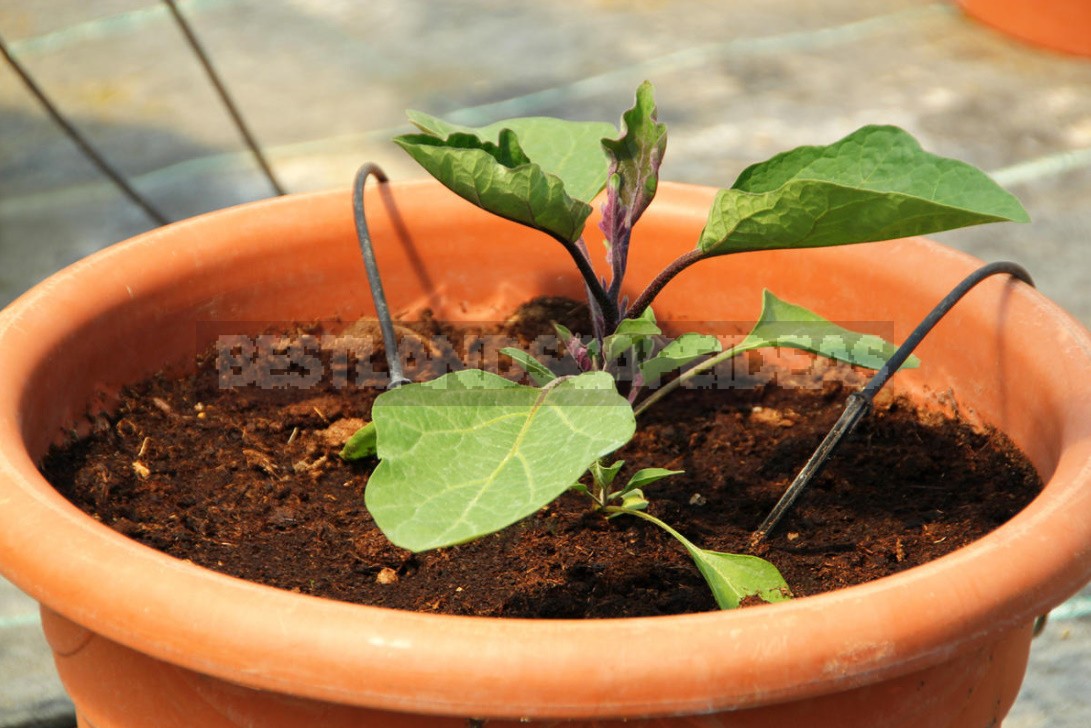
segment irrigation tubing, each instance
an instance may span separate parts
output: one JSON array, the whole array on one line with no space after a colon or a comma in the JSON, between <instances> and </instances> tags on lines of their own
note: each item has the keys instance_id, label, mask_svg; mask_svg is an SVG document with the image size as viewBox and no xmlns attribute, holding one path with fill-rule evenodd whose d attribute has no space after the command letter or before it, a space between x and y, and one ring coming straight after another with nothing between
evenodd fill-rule
<instances>
[{"instance_id":1,"label":"irrigation tubing","mask_svg":"<svg viewBox=\"0 0 1091 728\"><path fill-rule=\"evenodd\" d=\"M941 300L870 380L863 389L850 395L842 414L769 514L751 536L751 546L757 545L775 528L810 482L818 475L838 446L870 411L875 396L903 364L921 342L935 326L967 293L984 280L994 275L1006 274L1033 286L1032 278L1025 268L1013 262L1001 261L984 265L969 275Z\"/></svg>"}]
</instances>

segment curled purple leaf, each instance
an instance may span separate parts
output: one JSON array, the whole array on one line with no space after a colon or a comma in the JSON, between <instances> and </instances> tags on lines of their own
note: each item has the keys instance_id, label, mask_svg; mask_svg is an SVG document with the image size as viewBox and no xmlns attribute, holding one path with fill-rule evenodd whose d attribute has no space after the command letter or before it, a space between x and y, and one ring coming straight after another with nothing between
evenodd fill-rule
<instances>
[{"instance_id":1,"label":"curled purple leaf","mask_svg":"<svg viewBox=\"0 0 1091 728\"><path fill-rule=\"evenodd\" d=\"M657 123L657 113L651 83L645 82L637 89L635 105L622 116L622 135L617 139L603 139L602 143L610 162L606 187L607 195L600 226L606 238L607 256L613 275L609 291L611 298L617 300L626 268L628 249L633 227L654 198L658 182L658 172L666 146L666 125Z\"/></svg>"},{"instance_id":2,"label":"curled purple leaf","mask_svg":"<svg viewBox=\"0 0 1091 728\"><path fill-rule=\"evenodd\" d=\"M568 329L560 324L554 323L554 327L558 335L565 347L567 352L576 362L581 371L589 371L593 369L593 362L591 352L588 346L582 342L580 338L576 336Z\"/></svg>"}]
</instances>

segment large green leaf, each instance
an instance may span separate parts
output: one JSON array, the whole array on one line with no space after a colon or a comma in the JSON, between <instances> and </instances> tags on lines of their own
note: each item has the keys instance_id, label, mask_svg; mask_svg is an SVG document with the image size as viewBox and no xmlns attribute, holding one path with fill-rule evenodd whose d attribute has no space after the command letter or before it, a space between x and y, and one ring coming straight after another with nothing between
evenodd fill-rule
<instances>
[{"instance_id":1,"label":"large green leaf","mask_svg":"<svg viewBox=\"0 0 1091 728\"><path fill-rule=\"evenodd\" d=\"M503 120L481 127L472 127L451 123L419 111L409 110L407 114L411 122L423 131L437 137L445 138L457 132L473 135L484 141L496 141L504 128L515 132L527 156L545 172L557 176L563 183L567 194L575 199L590 202L603 188L607 178L608 162L601 145L603 137L616 135L617 130L612 124L604 122L578 122L545 117L528 117Z\"/></svg>"},{"instance_id":2,"label":"large green leaf","mask_svg":"<svg viewBox=\"0 0 1091 728\"><path fill-rule=\"evenodd\" d=\"M538 165L529 161L513 131L507 129L500 131L498 143L485 142L470 134L454 133L444 140L427 134L402 135L393 140L439 181L457 194L489 212L534 228L571 243L579 239L592 208L588 203L569 197L560 178L546 172Z\"/></svg>"},{"instance_id":3,"label":"large green leaf","mask_svg":"<svg viewBox=\"0 0 1091 728\"><path fill-rule=\"evenodd\" d=\"M769 347L783 347L799 349L867 368L878 369L893 355L897 347L878 336L855 332L831 322L804 307L786 302L766 290L763 294L763 305L759 320L745 339L730 350L732 356L754 349ZM902 366L906 368L914 368L920 365L918 357L910 356Z\"/></svg>"},{"instance_id":4,"label":"large green leaf","mask_svg":"<svg viewBox=\"0 0 1091 728\"><path fill-rule=\"evenodd\" d=\"M365 502L377 524L393 543L416 552L465 542L506 527L552 501L574 483L596 459L617 449L632 437L636 423L629 403L616 392L613 379L605 372L591 372L559 380L544 388L522 386L481 370L454 372L427 383L407 385L380 395L371 412L377 429L379 462L365 489Z\"/></svg>"},{"instance_id":5,"label":"large green leaf","mask_svg":"<svg viewBox=\"0 0 1091 728\"><path fill-rule=\"evenodd\" d=\"M925 152L911 135L895 126L867 126L828 146L806 146L784 153L746 169L731 188L718 193L697 247L708 256L761 249L817 247L891 239L998 221L1028 221L1028 216L1017 199L971 165Z\"/></svg>"}]
</instances>

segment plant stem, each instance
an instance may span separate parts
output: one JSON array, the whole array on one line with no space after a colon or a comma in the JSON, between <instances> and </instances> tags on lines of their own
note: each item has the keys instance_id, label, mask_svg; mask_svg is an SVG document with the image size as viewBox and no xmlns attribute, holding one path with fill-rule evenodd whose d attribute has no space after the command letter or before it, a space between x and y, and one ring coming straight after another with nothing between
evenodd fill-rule
<instances>
[{"instance_id":1,"label":"plant stem","mask_svg":"<svg viewBox=\"0 0 1091 728\"><path fill-rule=\"evenodd\" d=\"M589 294L598 305L604 317L606 331L611 332L617 327L619 313L617 304L610 297L595 273L588 258L580 249L579 244L570 242L561 236L554 236L565 248L573 259L587 287Z\"/></svg>"},{"instance_id":2,"label":"plant stem","mask_svg":"<svg viewBox=\"0 0 1091 728\"><path fill-rule=\"evenodd\" d=\"M594 338L599 343L600 349L604 338L605 316L589 286L585 282L585 288L592 325L592 331ZM586 260L590 261L590 256L585 242L582 236L576 241L575 245L580 255ZM608 293L609 299L617 301L616 297ZM620 318L620 311L618 315Z\"/></svg>"},{"instance_id":3,"label":"plant stem","mask_svg":"<svg viewBox=\"0 0 1091 728\"><path fill-rule=\"evenodd\" d=\"M620 506L605 506L601 509L605 512L613 514L625 514L635 516L657 525L679 541L689 550L698 550L696 546L677 531L659 519L643 511L627 508Z\"/></svg>"},{"instance_id":4,"label":"plant stem","mask_svg":"<svg viewBox=\"0 0 1091 728\"><path fill-rule=\"evenodd\" d=\"M616 302L620 300L620 292L626 269L628 249L632 230L623 228L618 231L618 241L610 241L610 253L612 276L608 294L611 299Z\"/></svg>"},{"instance_id":5,"label":"plant stem","mask_svg":"<svg viewBox=\"0 0 1091 728\"><path fill-rule=\"evenodd\" d=\"M679 376L665 384L653 393L638 406L634 408L634 416L638 416L673 391L700 374L712 369L720 363L761 345L757 342L745 342L740 345L726 350L702 362L683 372Z\"/></svg>"},{"instance_id":6,"label":"plant stem","mask_svg":"<svg viewBox=\"0 0 1091 728\"><path fill-rule=\"evenodd\" d=\"M703 252L698 249L694 249L677 258L654 278L636 300L627 312L629 318L638 318L655 298L666 284L670 282L675 276L691 265L704 257Z\"/></svg>"}]
</instances>

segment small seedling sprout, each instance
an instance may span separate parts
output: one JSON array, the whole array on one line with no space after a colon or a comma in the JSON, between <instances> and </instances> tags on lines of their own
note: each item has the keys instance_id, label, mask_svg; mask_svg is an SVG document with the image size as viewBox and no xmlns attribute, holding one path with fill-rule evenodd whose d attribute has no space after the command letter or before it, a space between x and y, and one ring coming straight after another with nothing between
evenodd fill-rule
<instances>
[{"instance_id":1,"label":"small seedling sprout","mask_svg":"<svg viewBox=\"0 0 1091 728\"><path fill-rule=\"evenodd\" d=\"M504 350L535 384L529 387L483 370L465 370L383 392L374 403L371 422L347 443L341 455L350 460L376 455L379 461L368 481L364 499L378 526L395 545L417 552L467 542L512 525L572 489L608 518L627 516L649 521L681 542L723 609L736 607L749 596L772 602L790 598L790 589L775 566L756 556L705 551L649 511L649 492L679 471L648 467L621 478L624 462L608 458L634 436L637 417L698 374L744 352L766 348L793 348L877 370L895 354L895 346L873 335L851 332L766 290L759 319L747 336L726 351L715 335L688 331L666 341L651 307L660 291L685 269L713 257L760 250L811 248L878 241L997 221L1028 221L1021 204L974 166L925 152L911 135L893 126L866 126L829 145L800 147L745 169L732 186L718 191L695 246L668 265L630 302L622 293L633 230L655 197L667 140L667 127L658 121L652 85L639 86L634 106L622 115L620 132L610 124L537 117L505 120L480 128L456 125L420 112L408 112L420 132L397 137L394 141L446 187L487 211L549 235L567 250L586 286L593 331L582 337L557 324L556 330L580 373L560 376L521 349ZM597 276L583 234L594 200L605 189L601 223L610 280ZM625 397L618 390L618 374L624 360L634 373ZM902 366L918 366L913 356Z\"/></svg>"}]
</instances>

